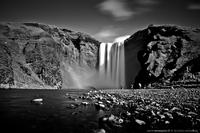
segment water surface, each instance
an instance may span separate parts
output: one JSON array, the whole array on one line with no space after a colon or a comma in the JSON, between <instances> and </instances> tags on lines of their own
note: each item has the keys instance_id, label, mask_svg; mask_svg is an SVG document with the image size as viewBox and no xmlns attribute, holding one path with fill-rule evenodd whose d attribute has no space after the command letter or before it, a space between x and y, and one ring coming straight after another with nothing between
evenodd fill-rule
<instances>
[{"instance_id":1,"label":"water surface","mask_svg":"<svg viewBox=\"0 0 200 133\"><path fill-rule=\"evenodd\" d=\"M83 101L79 99L76 101L67 97L66 94L67 93L74 97L78 97L84 93L88 90L27 90L12 89L14 90L0 90L0 123L3 131L6 132L21 132L19 133L25 132L27 133L32 132L36 133L37 132L62 133L87 133L92 132L92 130L98 128L98 121L99 117L104 114L100 111L97 111L92 104L87 106L81 105L74 109L66 107L72 103L79 103ZM30 102L33 98L43 98L43 104L41 105L34 104Z\"/></svg>"}]
</instances>

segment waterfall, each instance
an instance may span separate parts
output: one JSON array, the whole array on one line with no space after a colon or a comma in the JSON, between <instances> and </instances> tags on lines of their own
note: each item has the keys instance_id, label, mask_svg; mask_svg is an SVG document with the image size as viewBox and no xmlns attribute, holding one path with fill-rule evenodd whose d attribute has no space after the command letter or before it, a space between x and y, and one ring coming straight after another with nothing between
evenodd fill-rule
<instances>
[{"instance_id":1,"label":"waterfall","mask_svg":"<svg viewBox=\"0 0 200 133\"><path fill-rule=\"evenodd\" d=\"M100 47L99 56L100 57L99 62L99 75L103 85L101 86L115 88L120 88L125 87L125 64L124 45L124 41L118 41L120 42L108 43L101 43Z\"/></svg>"}]
</instances>

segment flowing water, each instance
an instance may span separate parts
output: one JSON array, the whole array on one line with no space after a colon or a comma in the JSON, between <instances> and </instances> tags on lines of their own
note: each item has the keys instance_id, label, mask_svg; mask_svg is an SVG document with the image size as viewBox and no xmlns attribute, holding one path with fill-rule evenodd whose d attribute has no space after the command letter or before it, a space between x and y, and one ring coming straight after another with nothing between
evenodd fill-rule
<instances>
[{"instance_id":1,"label":"flowing water","mask_svg":"<svg viewBox=\"0 0 200 133\"><path fill-rule=\"evenodd\" d=\"M102 43L100 46L100 52L99 58L100 56L99 70L99 74L100 78L103 82L106 87L117 88L121 88L125 86L125 67L124 50L124 43L122 42L118 42L114 43Z\"/></svg>"},{"instance_id":2,"label":"flowing water","mask_svg":"<svg viewBox=\"0 0 200 133\"><path fill-rule=\"evenodd\" d=\"M90 70L85 68L79 67L75 65L74 66L70 66L69 64L62 63L62 74L65 80L63 80L63 88L77 88L81 89L90 87L110 89L110 88L114 89L125 88L126 84L125 73L125 55L124 44L124 40L130 36L124 36L118 38L112 43L102 43L100 44L99 53L99 65L98 70L94 69L95 70Z\"/></svg>"}]
</instances>

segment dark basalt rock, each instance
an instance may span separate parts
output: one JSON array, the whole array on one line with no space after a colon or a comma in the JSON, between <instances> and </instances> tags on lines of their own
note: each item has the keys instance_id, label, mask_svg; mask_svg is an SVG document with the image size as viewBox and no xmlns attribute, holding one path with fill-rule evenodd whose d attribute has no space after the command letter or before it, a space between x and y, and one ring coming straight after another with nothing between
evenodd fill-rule
<instances>
[{"instance_id":1,"label":"dark basalt rock","mask_svg":"<svg viewBox=\"0 0 200 133\"><path fill-rule=\"evenodd\" d=\"M127 76L127 85L129 86L134 83L134 88L142 88L146 87L149 88L161 86L168 86L177 84L181 84L185 87L192 85L193 86L199 86L200 82L200 71L199 67L200 61L200 30L198 29L189 28L181 27L170 25L156 26L150 25L149 27L143 30L137 32L125 41L126 60L127 70L126 74ZM138 72L137 75L133 72Z\"/></svg>"},{"instance_id":2,"label":"dark basalt rock","mask_svg":"<svg viewBox=\"0 0 200 133\"><path fill-rule=\"evenodd\" d=\"M53 89L69 88L75 86L73 79L72 74L70 74L71 68L75 72L77 72L77 75L83 71L95 70L98 63L98 49L100 42L99 42L88 35L83 33L71 31L69 30L48 25L36 23L1 23L0 26L0 88L31 88L35 89L40 88L55 88Z\"/></svg>"}]
</instances>

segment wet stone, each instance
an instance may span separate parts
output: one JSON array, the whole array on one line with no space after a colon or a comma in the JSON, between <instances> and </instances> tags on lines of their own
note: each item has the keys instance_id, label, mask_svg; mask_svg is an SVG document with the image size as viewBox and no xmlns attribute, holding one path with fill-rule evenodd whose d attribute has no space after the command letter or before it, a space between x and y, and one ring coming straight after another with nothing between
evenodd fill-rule
<instances>
[{"instance_id":1,"label":"wet stone","mask_svg":"<svg viewBox=\"0 0 200 133\"><path fill-rule=\"evenodd\" d=\"M131 116L131 113L127 111L126 114L127 116Z\"/></svg>"},{"instance_id":2,"label":"wet stone","mask_svg":"<svg viewBox=\"0 0 200 133\"><path fill-rule=\"evenodd\" d=\"M88 102L82 102L81 104L85 106L89 104Z\"/></svg>"},{"instance_id":3,"label":"wet stone","mask_svg":"<svg viewBox=\"0 0 200 133\"><path fill-rule=\"evenodd\" d=\"M103 129L98 129L93 132L95 133L105 133L107 132Z\"/></svg>"},{"instance_id":4,"label":"wet stone","mask_svg":"<svg viewBox=\"0 0 200 133\"><path fill-rule=\"evenodd\" d=\"M171 123L169 121L165 121L166 126L167 125Z\"/></svg>"},{"instance_id":5,"label":"wet stone","mask_svg":"<svg viewBox=\"0 0 200 133\"><path fill-rule=\"evenodd\" d=\"M165 116L163 115L159 115L160 119L165 119Z\"/></svg>"},{"instance_id":6,"label":"wet stone","mask_svg":"<svg viewBox=\"0 0 200 133\"><path fill-rule=\"evenodd\" d=\"M115 117L112 113L108 118L109 121L113 121L115 118Z\"/></svg>"},{"instance_id":7,"label":"wet stone","mask_svg":"<svg viewBox=\"0 0 200 133\"><path fill-rule=\"evenodd\" d=\"M171 110L172 112L176 111L180 111L181 110L177 107L173 107Z\"/></svg>"},{"instance_id":8,"label":"wet stone","mask_svg":"<svg viewBox=\"0 0 200 133\"><path fill-rule=\"evenodd\" d=\"M195 116L199 115L198 114L194 112L188 112L188 115Z\"/></svg>"},{"instance_id":9,"label":"wet stone","mask_svg":"<svg viewBox=\"0 0 200 133\"><path fill-rule=\"evenodd\" d=\"M32 103L36 105L42 105L43 103L43 99L41 98L34 98L36 99L32 99L31 102Z\"/></svg>"},{"instance_id":10,"label":"wet stone","mask_svg":"<svg viewBox=\"0 0 200 133\"><path fill-rule=\"evenodd\" d=\"M181 117L185 117L183 116L185 115L180 112L176 112L177 116Z\"/></svg>"},{"instance_id":11,"label":"wet stone","mask_svg":"<svg viewBox=\"0 0 200 133\"><path fill-rule=\"evenodd\" d=\"M105 105L103 104L95 103L95 107L97 110L104 109L105 109Z\"/></svg>"},{"instance_id":12,"label":"wet stone","mask_svg":"<svg viewBox=\"0 0 200 133\"><path fill-rule=\"evenodd\" d=\"M156 116L155 112L152 110L151 109L151 114L152 116Z\"/></svg>"},{"instance_id":13,"label":"wet stone","mask_svg":"<svg viewBox=\"0 0 200 133\"><path fill-rule=\"evenodd\" d=\"M135 122L139 125L145 125L146 123L146 122L142 120L136 119Z\"/></svg>"},{"instance_id":14,"label":"wet stone","mask_svg":"<svg viewBox=\"0 0 200 133\"><path fill-rule=\"evenodd\" d=\"M66 108L73 109L77 108L79 106L76 104L68 104L67 103Z\"/></svg>"},{"instance_id":15,"label":"wet stone","mask_svg":"<svg viewBox=\"0 0 200 133\"><path fill-rule=\"evenodd\" d=\"M167 112L164 113L164 114L167 118L172 119L173 119L173 117L171 113Z\"/></svg>"}]
</instances>

